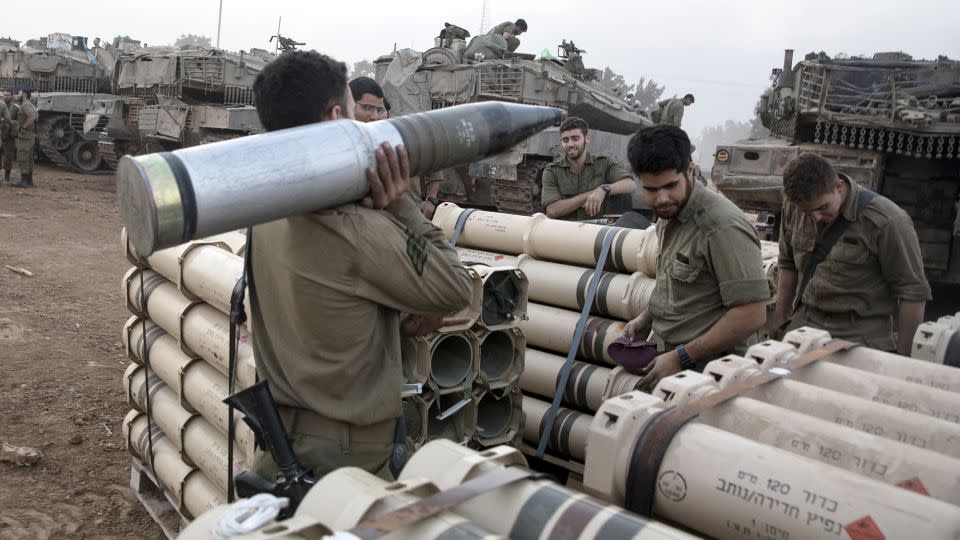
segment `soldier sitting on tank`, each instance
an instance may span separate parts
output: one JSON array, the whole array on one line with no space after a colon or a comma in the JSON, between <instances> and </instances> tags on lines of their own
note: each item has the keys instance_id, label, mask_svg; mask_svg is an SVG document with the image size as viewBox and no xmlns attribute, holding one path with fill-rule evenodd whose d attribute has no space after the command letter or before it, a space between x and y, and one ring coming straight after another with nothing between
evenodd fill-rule
<instances>
[{"instance_id":1,"label":"soldier sitting on tank","mask_svg":"<svg viewBox=\"0 0 960 540\"><path fill-rule=\"evenodd\" d=\"M890 200L859 185L849 177L836 171L826 159L813 154L803 154L786 166L783 175L784 201L779 245L777 305L772 326L790 330L802 326L811 326L829 331L833 337L865 343L872 348L909 355L914 334L924 315L925 302L931 300L931 290L924 275L922 256L916 232L908 214Z\"/></svg>"},{"instance_id":2,"label":"soldier sitting on tank","mask_svg":"<svg viewBox=\"0 0 960 540\"><path fill-rule=\"evenodd\" d=\"M626 209L630 208L630 194L636 190L636 182L615 158L604 154L594 155L586 150L590 141L589 126L583 119L571 116L565 119L560 127L560 141L565 153L563 158L548 165L543 171L541 199L546 213L550 218L572 220L589 220L612 210L612 206L618 203Z\"/></svg>"},{"instance_id":3,"label":"soldier sitting on tank","mask_svg":"<svg viewBox=\"0 0 960 540\"><path fill-rule=\"evenodd\" d=\"M338 467L355 466L391 480L398 469L392 460L395 444L403 446L400 392L404 381L401 364L401 335L423 335L442 325L442 314L461 310L470 302L471 280L442 232L425 219L407 193L410 183L406 150L384 143L376 152L377 165L366 172L372 192L364 201L253 226L249 252L251 317L258 376L268 381L297 458L319 478ZM354 102L347 84L345 65L317 52L291 51L267 64L254 83L256 109L264 129L271 131L354 116ZM273 479L278 469L269 455L258 451L251 468L265 478Z\"/></svg>"},{"instance_id":4,"label":"soldier sitting on tank","mask_svg":"<svg viewBox=\"0 0 960 540\"><path fill-rule=\"evenodd\" d=\"M525 20L521 18L514 22L506 21L494 26L491 30L487 32L487 35L496 35L504 37L507 43L507 52L515 52L520 45L520 41L517 37L528 30L528 26Z\"/></svg>"},{"instance_id":5,"label":"soldier sitting on tank","mask_svg":"<svg viewBox=\"0 0 960 540\"><path fill-rule=\"evenodd\" d=\"M658 218L656 231L660 246L656 267L656 284L647 308L624 328L624 335L634 339L646 337L652 326L653 340L661 353L645 369L641 385L651 389L661 379L685 369L701 370L709 361L732 352L740 352L757 341L757 331L766 323L766 303L770 295L756 232L741 210L723 196L708 189L694 179L689 139L684 131L674 126L661 125L641 129L630 141L628 151L631 166L638 177L644 197Z\"/></svg>"},{"instance_id":6,"label":"soldier sitting on tank","mask_svg":"<svg viewBox=\"0 0 960 540\"><path fill-rule=\"evenodd\" d=\"M654 121L659 124L666 124L680 127L685 108L693 104L695 100L693 94L688 93L681 99L676 97L658 102L658 107L653 116Z\"/></svg>"},{"instance_id":7,"label":"soldier sitting on tank","mask_svg":"<svg viewBox=\"0 0 960 540\"><path fill-rule=\"evenodd\" d=\"M382 88L374 79L365 76L356 78L350 81L349 86L352 95L356 103L356 120L365 123L380 120L386 112L384 104L384 94Z\"/></svg>"}]
</instances>

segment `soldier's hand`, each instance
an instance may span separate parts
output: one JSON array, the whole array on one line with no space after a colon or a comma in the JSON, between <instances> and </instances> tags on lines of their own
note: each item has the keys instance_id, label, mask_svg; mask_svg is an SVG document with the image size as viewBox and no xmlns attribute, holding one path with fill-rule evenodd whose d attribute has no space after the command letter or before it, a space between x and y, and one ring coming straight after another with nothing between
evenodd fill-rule
<instances>
[{"instance_id":1,"label":"soldier's hand","mask_svg":"<svg viewBox=\"0 0 960 540\"><path fill-rule=\"evenodd\" d=\"M592 191L585 202L583 207L589 216L596 216L602 209L606 194L602 189L598 188Z\"/></svg>"},{"instance_id":2,"label":"soldier's hand","mask_svg":"<svg viewBox=\"0 0 960 540\"><path fill-rule=\"evenodd\" d=\"M370 167L367 171L367 176L370 186L370 194L361 201L364 207L374 209L386 209L406 194L410 188L409 165L408 154L402 145L398 146L395 152L389 143L384 142L376 152L377 167Z\"/></svg>"},{"instance_id":3,"label":"soldier's hand","mask_svg":"<svg viewBox=\"0 0 960 540\"><path fill-rule=\"evenodd\" d=\"M650 331L650 323L642 314L628 322L621 333L621 335L633 340L637 339L639 337L646 338Z\"/></svg>"},{"instance_id":4,"label":"soldier's hand","mask_svg":"<svg viewBox=\"0 0 960 540\"><path fill-rule=\"evenodd\" d=\"M420 207L422 212L426 218L432 220L436 207L434 204L429 201L423 201Z\"/></svg>"},{"instance_id":5,"label":"soldier's hand","mask_svg":"<svg viewBox=\"0 0 960 540\"><path fill-rule=\"evenodd\" d=\"M643 379L639 382L638 386L648 391L652 391L661 379L677 373L682 370L678 354L674 349L655 358L647 367L642 374L644 375Z\"/></svg>"}]
</instances>

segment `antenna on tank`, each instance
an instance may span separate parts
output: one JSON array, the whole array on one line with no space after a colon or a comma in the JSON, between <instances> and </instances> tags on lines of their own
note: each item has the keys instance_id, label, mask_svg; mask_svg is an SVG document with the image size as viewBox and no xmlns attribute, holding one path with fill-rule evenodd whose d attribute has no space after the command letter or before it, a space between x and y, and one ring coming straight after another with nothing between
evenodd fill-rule
<instances>
[{"instance_id":1,"label":"antenna on tank","mask_svg":"<svg viewBox=\"0 0 960 540\"><path fill-rule=\"evenodd\" d=\"M482 34L485 32L488 15L488 10L489 4L488 0L483 0L482 5L481 17L480 24L479 33Z\"/></svg>"},{"instance_id":2,"label":"antenna on tank","mask_svg":"<svg viewBox=\"0 0 960 540\"><path fill-rule=\"evenodd\" d=\"M280 34L280 29L282 20L282 16L281 15L278 19L277 35L279 38ZM280 45L280 41L278 37L277 43L275 45L275 54L279 54Z\"/></svg>"},{"instance_id":3,"label":"antenna on tank","mask_svg":"<svg viewBox=\"0 0 960 540\"><path fill-rule=\"evenodd\" d=\"M218 24L216 38L216 48L219 49L220 47L220 36L221 30L222 14L223 0L220 0L219 4L218 19Z\"/></svg>"}]
</instances>

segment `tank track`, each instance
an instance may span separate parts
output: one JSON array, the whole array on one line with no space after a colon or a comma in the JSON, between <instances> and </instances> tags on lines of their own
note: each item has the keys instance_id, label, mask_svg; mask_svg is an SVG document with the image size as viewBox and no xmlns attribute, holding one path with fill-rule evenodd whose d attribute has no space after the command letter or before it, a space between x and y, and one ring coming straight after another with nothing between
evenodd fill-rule
<instances>
[{"instance_id":1,"label":"tank track","mask_svg":"<svg viewBox=\"0 0 960 540\"><path fill-rule=\"evenodd\" d=\"M71 162L67 156L57 150L52 142L50 128L57 116L55 115L42 120L38 125L38 139L40 149L44 156L48 159L55 165L60 168L83 174L97 175L112 174L112 171L99 170L91 171L86 171L77 167Z\"/></svg>"},{"instance_id":2,"label":"tank track","mask_svg":"<svg viewBox=\"0 0 960 540\"><path fill-rule=\"evenodd\" d=\"M102 132L98 140L98 145L102 158L109 169L116 170L121 156L118 152L117 141L103 133Z\"/></svg>"},{"instance_id":3,"label":"tank track","mask_svg":"<svg viewBox=\"0 0 960 540\"><path fill-rule=\"evenodd\" d=\"M529 158L517 166L517 180L494 179L494 199L498 211L508 213L530 215L543 211L540 198L541 186L538 181L542 171L551 161L543 159Z\"/></svg>"}]
</instances>

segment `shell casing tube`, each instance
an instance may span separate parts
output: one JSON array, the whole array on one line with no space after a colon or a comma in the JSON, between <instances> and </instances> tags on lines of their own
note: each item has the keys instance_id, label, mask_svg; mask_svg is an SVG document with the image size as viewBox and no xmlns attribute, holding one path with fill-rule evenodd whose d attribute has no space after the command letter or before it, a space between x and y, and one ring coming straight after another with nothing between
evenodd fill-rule
<instances>
[{"instance_id":1,"label":"shell casing tube","mask_svg":"<svg viewBox=\"0 0 960 540\"><path fill-rule=\"evenodd\" d=\"M121 217L137 253L147 257L156 250L198 238L359 200L370 191L365 170L376 163L375 152L381 142L405 146L409 154L411 176L451 167L500 152L564 118L563 110L546 107L487 102L464 105L365 124L349 120L329 121L163 153L121 158L117 173Z\"/></svg>"},{"instance_id":2,"label":"shell casing tube","mask_svg":"<svg viewBox=\"0 0 960 540\"><path fill-rule=\"evenodd\" d=\"M595 417L561 406L554 421L548 445L548 449L562 456L569 456L580 461L585 460L587 439L591 423ZM524 395L522 406L525 418L523 440L532 445L536 445L545 429L547 414L551 404L547 402Z\"/></svg>"}]
</instances>

